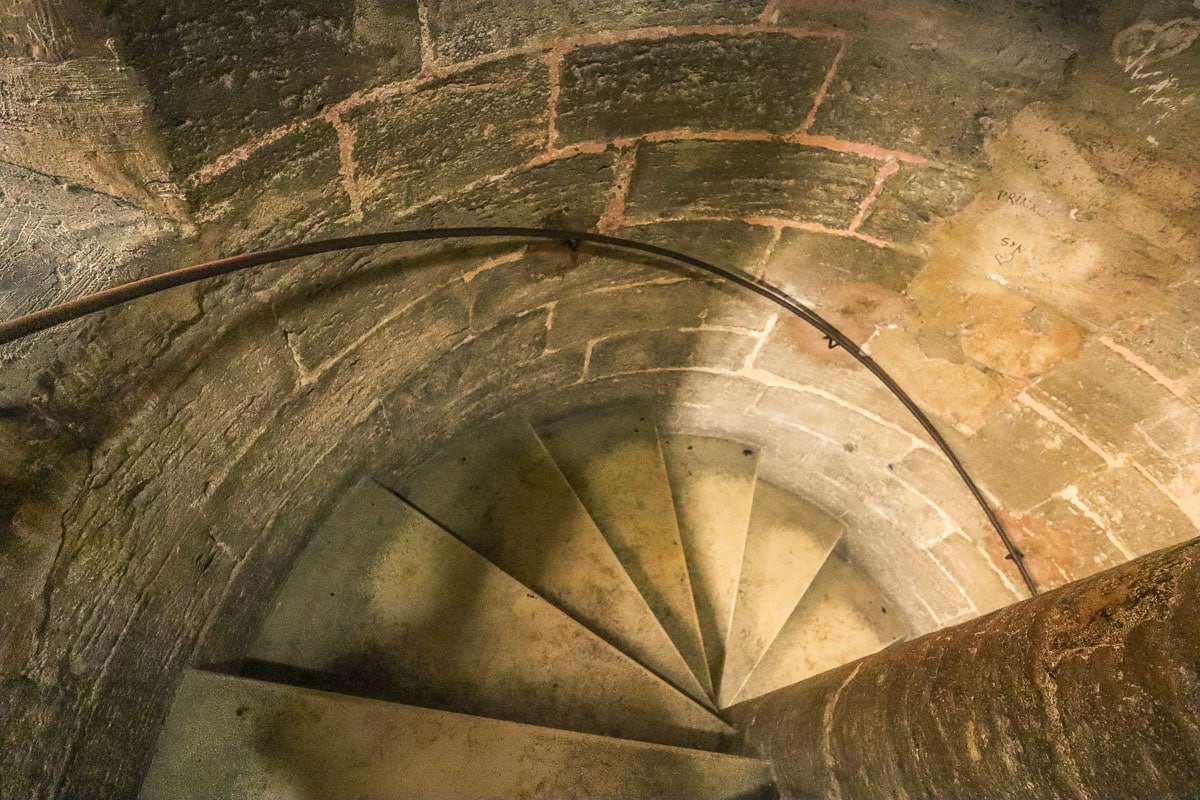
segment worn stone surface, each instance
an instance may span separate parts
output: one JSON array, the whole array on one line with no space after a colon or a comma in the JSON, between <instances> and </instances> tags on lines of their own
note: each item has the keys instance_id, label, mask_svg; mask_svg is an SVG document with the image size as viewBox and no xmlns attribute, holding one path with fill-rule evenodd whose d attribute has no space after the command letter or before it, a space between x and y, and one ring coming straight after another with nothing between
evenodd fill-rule
<instances>
[{"instance_id":1,"label":"worn stone surface","mask_svg":"<svg viewBox=\"0 0 1200 800\"><path fill-rule=\"evenodd\" d=\"M719 142L687 141L675 143L647 145L639 148L626 207L631 219L649 221L692 217L762 217L813 222L835 227L848 226L874 181L877 164L865 158L810 147L764 142Z\"/></svg>"},{"instance_id":2,"label":"worn stone surface","mask_svg":"<svg viewBox=\"0 0 1200 800\"><path fill-rule=\"evenodd\" d=\"M780 239L761 271L765 279L800 299L811 300L832 287L844 284L873 284L892 291L902 291L922 264L920 259L912 254L878 247L855 238L830 236L803 230L789 229L782 231Z\"/></svg>"},{"instance_id":3,"label":"worn stone surface","mask_svg":"<svg viewBox=\"0 0 1200 800\"><path fill-rule=\"evenodd\" d=\"M912 243L926 240L938 219L951 216L962 209L969 201L974 193L976 178L970 171L958 169L940 169L905 164L899 167L897 174L888 178L879 196L859 230L868 235L894 243Z\"/></svg>"},{"instance_id":4,"label":"worn stone surface","mask_svg":"<svg viewBox=\"0 0 1200 800\"><path fill-rule=\"evenodd\" d=\"M739 221L707 221L695 222L685 221L632 225L620 231L619 235L640 242L670 248L718 266L739 269L745 272L753 272L770 246L774 235L769 229ZM696 274L686 267L680 267L682 274Z\"/></svg>"},{"instance_id":5,"label":"worn stone surface","mask_svg":"<svg viewBox=\"0 0 1200 800\"><path fill-rule=\"evenodd\" d=\"M981 157L984 140L993 125L1021 107L1035 91L1053 90L1061 80L1075 46L1072 20L1065 24L1058 8L963 8L962 3L918 1L900 6L860 3L851 8L831 0L792 1L780 3L779 22L788 25L834 24L858 33L849 37L845 55L811 131L914 152L939 160L975 161ZM1088 14L1075 7L1066 13Z\"/></svg>"},{"instance_id":6,"label":"worn stone surface","mask_svg":"<svg viewBox=\"0 0 1200 800\"><path fill-rule=\"evenodd\" d=\"M563 55L556 121L561 143L640 136L654 131L687 128L697 131L749 130L784 133L801 128L840 44L826 37L799 37L786 33L765 33L742 37L693 35L664 40L637 41L577 48Z\"/></svg>"},{"instance_id":7,"label":"worn stone surface","mask_svg":"<svg viewBox=\"0 0 1200 800\"><path fill-rule=\"evenodd\" d=\"M12 309L257 244L402 226L500 223L611 230L752 271L800 296L867 346L949 435L1016 538L1040 587L1057 585L1194 533L1200 517L1200 349L1195 131L1200 90L1192 2L909 2L646 3L304 2L112 4L108 20L67 1L17 0L0 11L5 130L3 159L130 201L133 207L17 170L0 203L12 239L0 265L5 307ZM764 476L805 493L847 522L848 553L919 632L972 618L1022 591L1001 546L906 412L844 354L805 326L734 296L682 283L609 296L599 290L685 275L598 248L483 242L306 260L158 296L4 350L0 428L0 689L14 746L0 754L0 795L131 796L179 670L193 659L236 660L296 549L345 484L375 468L403 472L453 432L513 409L544 420L603 403L650 402L676 430L734 438L762 448ZM781 59L816 40L784 41L776 26L844 35L845 50L804 134L788 137L812 87L809 60ZM185 177L199 235L180 241L148 197ZM560 137L628 133L635 141L546 148L555 129ZM579 108L607 114L608 97L624 97L631 112L592 130ZM702 142L688 129L635 138L662 125L722 125Z\"/></svg>"},{"instance_id":8,"label":"worn stone surface","mask_svg":"<svg viewBox=\"0 0 1200 800\"><path fill-rule=\"evenodd\" d=\"M193 188L189 193L192 202L203 208L202 217L207 223L205 234L216 240L209 246L218 251L240 248L249 249L272 247L305 236L329 231L339 221L346 219L351 213L350 201L339 179L336 132L326 121L318 120L299 127L257 151L252 156L209 184Z\"/></svg>"},{"instance_id":9,"label":"worn stone surface","mask_svg":"<svg viewBox=\"0 0 1200 800\"><path fill-rule=\"evenodd\" d=\"M432 54L439 63L453 63L508 48L544 43L554 39L605 31L685 24L715 24L748 23L755 20L765 5L764 0L735 0L731 3L712 0L655 0L631 5L615 0L602 0L581 5L535 0L504 0L500 2L485 2L481 0L430 0L426 10Z\"/></svg>"},{"instance_id":10,"label":"worn stone surface","mask_svg":"<svg viewBox=\"0 0 1200 800\"><path fill-rule=\"evenodd\" d=\"M95 190L110 194L158 214L183 220L186 216L179 190L172 180L170 165L150 119L148 98L131 71L111 53L53 62L13 57L0 59L0 159Z\"/></svg>"},{"instance_id":11,"label":"worn stone surface","mask_svg":"<svg viewBox=\"0 0 1200 800\"><path fill-rule=\"evenodd\" d=\"M651 331L614 336L592 344L585 374L591 379L628 373L698 367L716 370L738 370L752 350L756 340L750 336L711 331Z\"/></svg>"},{"instance_id":12,"label":"worn stone surface","mask_svg":"<svg viewBox=\"0 0 1200 800\"><path fill-rule=\"evenodd\" d=\"M596 225L607 205L607 193L613 179L611 152L584 154L537 165L464 187L446 197L434 199L425 206L412 210L397 205L385 189L367 200L363 205L368 227L427 227L482 224L539 226L588 229Z\"/></svg>"},{"instance_id":13,"label":"worn stone surface","mask_svg":"<svg viewBox=\"0 0 1200 800\"><path fill-rule=\"evenodd\" d=\"M682 328L732 328L751 335L762 327L770 309L763 302L732 290L726 285L668 277L643 281L628 288L612 287L574 297L567 297L556 303L554 324L548 342L555 349L603 338L619 332L661 328L672 325Z\"/></svg>"},{"instance_id":14,"label":"worn stone surface","mask_svg":"<svg viewBox=\"0 0 1200 800\"><path fill-rule=\"evenodd\" d=\"M360 191L377 203L384 199L398 209L405 209L438 196L448 187L463 186L519 167L546 145L546 66L540 61L520 57L483 66L427 85L415 92L361 106L343 115L356 153L354 178Z\"/></svg>"},{"instance_id":15,"label":"worn stone surface","mask_svg":"<svg viewBox=\"0 0 1200 800\"><path fill-rule=\"evenodd\" d=\"M1187 797L1200 779L1200 724L1193 713L1200 688L1190 664L1197 656L1197 585L1200 574L1200 544L1193 542L1139 560L961 626L925 636L730 710L731 716L746 727L753 751L774 761L783 792L803 796L845 793L865 798L894 796L898 790L930 797L1060 797L1069 795Z\"/></svg>"},{"instance_id":16,"label":"worn stone surface","mask_svg":"<svg viewBox=\"0 0 1200 800\"><path fill-rule=\"evenodd\" d=\"M111 4L112 22L121 35L122 53L146 81L176 166L187 176L235 148L284 124L305 118L362 88L415 74L419 65L419 30L414 0L390 0L359 5L352 0L292 2L288 0L260 0L235 6L220 2L206 4L159 0ZM385 21L392 35L384 35L378 21Z\"/></svg>"}]
</instances>

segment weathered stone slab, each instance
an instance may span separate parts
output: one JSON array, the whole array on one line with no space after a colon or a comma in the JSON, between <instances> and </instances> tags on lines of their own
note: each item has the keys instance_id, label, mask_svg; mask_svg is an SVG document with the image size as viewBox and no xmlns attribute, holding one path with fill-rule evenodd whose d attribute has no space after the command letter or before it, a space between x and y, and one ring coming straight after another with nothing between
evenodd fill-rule
<instances>
[{"instance_id":1,"label":"weathered stone slab","mask_svg":"<svg viewBox=\"0 0 1200 800\"><path fill-rule=\"evenodd\" d=\"M671 283L651 283L608 291L602 290L562 300L556 305L553 326L548 341L549 347L560 348L629 331L670 327L691 328L702 326L730 327L756 331L762 328L772 312L766 302L729 285L716 284L700 280L674 279L668 276Z\"/></svg>"},{"instance_id":2,"label":"weathered stone slab","mask_svg":"<svg viewBox=\"0 0 1200 800\"><path fill-rule=\"evenodd\" d=\"M398 223L408 227L471 225L506 225L576 229L589 229L594 227L605 209L613 178L611 152L565 158L511 173L473 187L446 187L447 196L407 214L385 193L365 200L364 209L368 226L393 227Z\"/></svg>"},{"instance_id":3,"label":"weathered stone slab","mask_svg":"<svg viewBox=\"0 0 1200 800\"><path fill-rule=\"evenodd\" d=\"M617 0L595 0L584 5L543 0L503 0L497 3L478 0L430 0L426 5L431 45L438 64L454 63L507 48L545 44L552 40L583 34L640 27L753 22L763 10L765 0L652 0L631 4Z\"/></svg>"},{"instance_id":4,"label":"weathered stone slab","mask_svg":"<svg viewBox=\"0 0 1200 800\"><path fill-rule=\"evenodd\" d=\"M563 56L556 123L563 143L640 136L654 131L687 128L699 131L746 130L785 133L801 127L839 47L839 41L824 37L799 37L786 33L761 33L748 36L691 35L663 40L639 40L577 48Z\"/></svg>"},{"instance_id":5,"label":"weathered stone slab","mask_svg":"<svg viewBox=\"0 0 1200 800\"><path fill-rule=\"evenodd\" d=\"M66 179L135 204L152 212L182 219L185 215L177 188L171 179L171 167L156 135L145 90L138 82L132 70L109 53L57 63L48 63L20 58L0 58L0 160ZM0 23L0 41L13 41L23 32L14 21L11 34ZM80 39L60 30L58 35L76 42Z\"/></svg>"},{"instance_id":6,"label":"weathered stone slab","mask_svg":"<svg viewBox=\"0 0 1200 800\"><path fill-rule=\"evenodd\" d=\"M756 340L749 336L709 331L670 331L637 332L618 336L599 342L592 348L587 373L588 379L647 370L702 368L733 371L740 368L751 351Z\"/></svg>"},{"instance_id":7,"label":"weathered stone slab","mask_svg":"<svg viewBox=\"0 0 1200 800\"><path fill-rule=\"evenodd\" d=\"M123 53L146 81L176 165L188 175L234 148L285 123L308 117L357 90L414 74L419 67L419 34L415 0L372 0L368 5L349 0L262 0L233 4L218 0L198 2L187 0L141 0L117 3L112 19L123 40Z\"/></svg>"},{"instance_id":8,"label":"weathered stone slab","mask_svg":"<svg viewBox=\"0 0 1200 800\"><path fill-rule=\"evenodd\" d=\"M630 219L649 221L695 217L734 219L745 217L767 217L814 222L841 228L852 222L859 205L873 185L878 163L862 157L815 148L770 142L724 142L684 141L643 146L639 148L626 208Z\"/></svg>"},{"instance_id":9,"label":"weathered stone slab","mask_svg":"<svg viewBox=\"0 0 1200 800\"><path fill-rule=\"evenodd\" d=\"M965 437L949 427L943 433L963 460L972 476L1008 508L1027 509L1038 504L1079 478L1103 467L1104 461L1077 439L1028 407L1014 403L997 405L996 412L973 436Z\"/></svg>"},{"instance_id":10,"label":"weathered stone slab","mask_svg":"<svg viewBox=\"0 0 1200 800\"><path fill-rule=\"evenodd\" d=\"M1091 441L1094 446L1114 457L1124 453L1132 455L1154 471L1167 466L1162 453L1148 442L1140 427L1172 415L1183 403L1148 375L1100 342L1091 342L1073 359L1064 362L1038 382L1034 398L1048 406ZM1087 398L1086 404L1075 402L1075 398Z\"/></svg>"},{"instance_id":11,"label":"weathered stone slab","mask_svg":"<svg viewBox=\"0 0 1200 800\"><path fill-rule=\"evenodd\" d=\"M766 280L800 299L815 298L831 287L853 283L871 283L893 292L902 291L921 266L921 259L913 254L898 250L878 247L856 238L835 236L796 229L785 229L762 270Z\"/></svg>"},{"instance_id":12,"label":"weathered stone slab","mask_svg":"<svg viewBox=\"0 0 1200 800\"><path fill-rule=\"evenodd\" d=\"M1107 533L1103 526L1089 516L1091 509L1079 497L1075 490L1053 496L1025 514L1004 514L1003 519L1007 531L1024 554L1025 561L1040 589L1046 590L1118 565L1128 560L1125 544ZM987 542L989 547L1001 560L999 542Z\"/></svg>"},{"instance_id":13,"label":"weathered stone slab","mask_svg":"<svg viewBox=\"0 0 1200 800\"><path fill-rule=\"evenodd\" d=\"M218 240L214 250L277 246L305 238L314 238L351 214L350 200L340 180L337 138L333 126L320 120L298 127L278 140L255 151L251 156L208 184L194 185L189 192L189 198L211 225L207 229L207 237Z\"/></svg>"},{"instance_id":14,"label":"weathered stone slab","mask_svg":"<svg viewBox=\"0 0 1200 800\"><path fill-rule=\"evenodd\" d=\"M626 226L616 234L637 241L669 248L700 259L720 267L733 268L752 273L760 261L773 235L771 229L739 221L677 221ZM687 267L680 266L680 274L700 274ZM631 254L625 258L637 257Z\"/></svg>"},{"instance_id":15,"label":"weathered stone slab","mask_svg":"<svg viewBox=\"0 0 1200 800\"><path fill-rule=\"evenodd\" d=\"M421 285L417 275L414 280L400 286L390 283L360 291L335 289L306 302L280 320L288 343L299 366L309 375L319 374L331 362L343 358L389 359L392 369L406 361L414 368L467 336L468 330L466 308L454 285L441 289ZM352 317L342 309L354 308Z\"/></svg>"},{"instance_id":16,"label":"weathered stone slab","mask_svg":"<svg viewBox=\"0 0 1200 800\"><path fill-rule=\"evenodd\" d=\"M781 9L778 23L792 26L827 25L850 31L845 54L810 132L912 152L941 161L976 162L983 159L982 145L992 125L1022 108L1033 90L1054 88L1062 78L1073 50L1070 25L1041 8L1022 13L994 10L966 13L957 2L909 2L902 5L857 3L851 6L834 0L811 0Z\"/></svg>"},{"instance_id":17,"label":"weathered stone slab","mask_svg":"<svg viewBox=\"0 0 1200 800\"><path fill-rule=\"evenodd\" d=\"M937 220L955 214L969 203L977 188L974 174L966 170L951 168L944 169L904 164L895 175L888 177L877 200L859 229L861 233L894 243L903 244L920 242L926 239Z\"/></svg>"},{"instance_id":18,"label":"weathered stone slab","mask_svg":"<svg viewBox=\"0 0 1200 800\"><path fill-rule=\"evenodd\" d=\"M546 146L547 67L540 60L518 57L486 65L422 87L415 92L363 105L343 115L354 137L355 178L373 204L385 202L397 208L407 208L436 197L453 194L472 182L500 175L525 163Z\"/></svg>"},{"instance_id":19,"label":"weathered stone slab","mask_svg":"<svg viewBox=\"0 0 1200 800\"><path fill-rule=\"evenodd\" d=\"M1104 524L1104 530L1119 538L1134 555L1142 555L1194 537L1200 532L1179 507L1132 466L1122 466L1117 468L1106 470L1079 485L1079 498Z\"/></svg>"}]
</instances>

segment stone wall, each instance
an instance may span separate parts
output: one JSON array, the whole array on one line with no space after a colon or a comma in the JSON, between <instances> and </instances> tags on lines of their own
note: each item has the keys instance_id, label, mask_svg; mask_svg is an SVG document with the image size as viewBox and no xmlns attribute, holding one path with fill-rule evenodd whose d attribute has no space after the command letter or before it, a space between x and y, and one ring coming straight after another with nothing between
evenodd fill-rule
<instances>
[{"instance_id":1,"label":"stone wall","mask_svg":"<svg viewBox=\"0 0 1200 800\"><path fill-rule=\"evenodd\" d=\"M30 117L20 93L0 95L0 125L54 136L5 140L0 217L13 233L0 280L7 314L188 260L326 235L429 225L509 224L594 229L671 247L763 277L820 310L880 360L936 419L1001 512L1046 588L1194 535L1200 520L1200 355L1196 354L1197 162L1189 143L1200 125L1200 46L1185 42L1200 16L1193 3L912 2L494 2L389 0L108 3L104 16L84 2L25 0L39 18L60 20L39 42L72 41L73 50L10 38L1 69L32 74L52 52L63 72L97 75L86 60L104 52L136 101L138 149L122 183L68 155L91 121L60 113ZM292 556L342 487L364 474L405 474L449 437L511 410L546 420L592 404L653 399L671 429L736 436L762 447L764 475L798 490L849 522L849 552L921 632L973 617L1022 597L1019 579L964 488L899 404L844 354L767 303L666 265L590 247L479 241L399 247L293 262L159 296L6 350L3 357L0 692L11 732L0 779L5 796L126 796L137 779L181 667L235 659ZM183 200L167 205L152 190L170 184ZM64 142L41 155L33 140Z\"/></svg>"}]
</instances>

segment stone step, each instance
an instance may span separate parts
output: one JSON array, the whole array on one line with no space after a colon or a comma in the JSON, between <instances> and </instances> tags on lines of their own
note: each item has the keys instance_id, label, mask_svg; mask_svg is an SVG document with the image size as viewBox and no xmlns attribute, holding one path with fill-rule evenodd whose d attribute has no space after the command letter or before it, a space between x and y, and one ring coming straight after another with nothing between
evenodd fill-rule
<instances>
[{"instance_id":1,"label":"stone step","mask_svg":"<svg viewBox=\"0 0 1200 800\"><path fill-rule=\"evenodd\" d=\"M730 706L749 675L785 624L845 530L842 523L811 503L760 479L756 486L737 595L718 695L718 707Z\"/></svg>"},{"instance_id":2,"label":"stone step","mask_svg":"<svg viewBox=\"0 0 1200 800\"><path fill-rule=\"evenodd\" d=\"M712 692L690 580L657 431L650 415L624 408L576 416L538 431L555 461L706 692Z\"/></svg>"},{"instance_id":3,"label":"stone step","mask_svg":"<svg viewBox=\"0 0 1200 800\"><path fill-rule=\"evenodd\" d=\"M701 685L529 423L508 420L458 438L427 463L411 479L392 487L402 496L512 576L699 702L710 702Z\"/></svg>"},{"instance_id":4,"label":"stone step","mask_svg":"<svg viewBox=\"0 0 1200 800\"><path fill-rule=\"evenodd\" d=\"M286 798L457 798L678 798L776 798L769 766L757 760L563 731L197 671L186 672L140 795L143 800Z\"/></svg>"},{"instance_id":5,"label":"stone step","mask_svg":"<svg viewBox=\"0 0 1200 800\"><path fill-rule=\"evenodd\" d=\"M346 496L294 565L258 638L248 652L247 674L279 681L527 723L631 739L716 750L727 748L733 733L720 719L530 590L383 487L366 481Z\"/></svg>"},{"instance_id":6,"label":"stone step","mask_svg":"<svg viewBox=\"0 0 1200 800\"><path fill-rule=\"evenodd\" d=\"M836 552L826 562L801 601L734 700L740 703L858 659L903 640L907 633L906 625L898 613L891 609L859 571Z\"/></svg>"},{"instance_id":7,"label":"stone step","mask_svg":"<svg viewBox=\"0 0 1200 800\"><path fill-rule=\"evenodd\" d=\"M728 634L732 618L754 494L758 456L755 448L724 440L694 436L664 435L662 442L663 455L675 505L677 522L686 559L712 684L719 685Z\"/></svg>"}]
</instances>

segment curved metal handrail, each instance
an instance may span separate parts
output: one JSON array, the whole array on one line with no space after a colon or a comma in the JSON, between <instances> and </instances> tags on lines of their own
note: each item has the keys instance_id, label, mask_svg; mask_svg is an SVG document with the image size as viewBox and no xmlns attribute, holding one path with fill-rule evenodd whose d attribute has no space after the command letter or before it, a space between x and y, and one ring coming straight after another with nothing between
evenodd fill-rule
<instances>
[{"instance_id":1,"label":"curved metal handrail","mask_svg":"<svg viewBox=\"0 0 1200 800\"><path fill-rule=\"evenodd\" d=\"M923 428L956 471L1002 541L1032 597L1039 593L1022 557L980 489L933 422L886 371L838 328L785 292L740 270L722 267L671 249L608 235L589 232L539 228L478 226L391 231L308 242L224 258L143 278L0 323L0 346L23 337L160 291L251 268L310 255L403 242L472 238L515 238L557 240L573 246L586 242L653 255L706 272L764 297L817 329L831 346L842 348L877 378L898 399Z\"/></svg>"}]
</instances>

